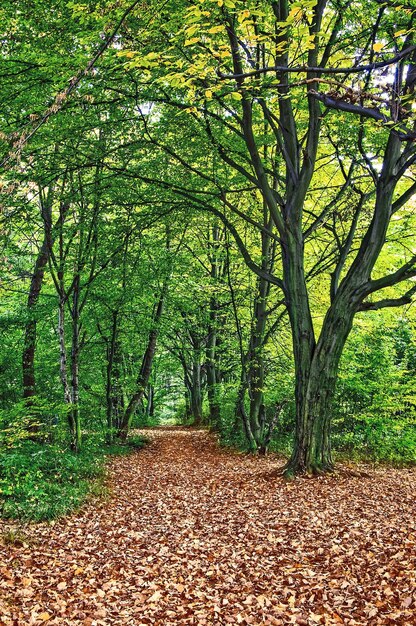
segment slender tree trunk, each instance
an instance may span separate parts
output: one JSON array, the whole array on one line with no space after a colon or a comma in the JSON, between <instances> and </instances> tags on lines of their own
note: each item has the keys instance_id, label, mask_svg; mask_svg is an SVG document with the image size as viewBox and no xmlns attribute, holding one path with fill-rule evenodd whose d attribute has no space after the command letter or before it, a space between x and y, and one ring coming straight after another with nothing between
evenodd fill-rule
<instances>
[{"instance_id":1,"label":"slender tree trunk","mask_svg":"<svg viewBox=\"0 0 416 626\"><path fill-rule=\"evenodd\" d=\"M60 377L64 392L64 401L68 407L71 403L71 394L68 382L67 361L67 356L65 338L65 302L64 298L61 294L59 297L58 322L58 331L60 355Z\"/></svg>"},{"instance_id":2,"label":"slender tree trunk","mask_svg":"<svg viewBox=\"0 0 416 626\"><path fill-rule=\"evenodd\" d=\"M23 397L28 401L36 395L35 364L34 366L36 343L36 334L37 326L35 310L39 297L41 291L45 268L48 262L49 254L49 249L46 234L44 240L38 254L31 279L27 303L27 320L25 328L23 351L22 357L23 375Z\"/></svg>"},{"instance_id":3,"label":"slender tree trunk","mask_svg":"<svg viewBox=\"0 0 416 626\"><path fill-rule=\"evenodd\" d=\"M79 300L80 276L77 274L74 281L71 316L72 316L72 332L71 355L71 385L70 389L71 403L71 409L69 413L69 423L71 435L71 447L75 453L80 451L82 436L79 409L79 365L80 343L80 321Z\"/></svg>"},{"instance_id":4,"label":"slender tree trunk","mask_svg":"<svg viewBox=\"0 0 416 626\"><path fill-rule=\"evenodd\" d=\"M264 367L264 335L267 317L266 310L266 297L261 296L263 289L268 284L262 284L254 309L254 317L248 351L242 366L242 375L236 401L235 413L242 421L250 451L255 452L263 445L263 438L265 431L265 416L264 393L265 374ZM248 416L245 407L245 397L248 390L249 396L249 411Z\"/></svg>"},{"instance_id":5,"label":"slender tree trunk","mask_svg":"<svg viewBox=\"0 0 416 626\"><path fill-rule=\"evenodd\" d=\"M153 360L156 350L158 332L164 306L164 301L167 288L167 281L163 288L162 293L153 316L152 330L150 330L147 347L143 357L140 371L136 381L136 389L132 396L122 417L118 433L118 437L124 442L127 438L133 417L137 407L143 397L148 384L151 373Z\"/></svg>"},{"instance_id":6,"label":"slender tree trunk","mask_svg":"<svg viewBox=\"0 0 416 626\"><path fill-rule=\"evenodd\" d=\"M149 383L147 391L146 418L150 418L154 417L154 409L155 411L154 402L154 389L153 384Z\"/></svg>"},{"instance_id":7,"label":"slender tree trunk","mask_svg":"<svg viewBox=\"0 0 416 626\"><path fill-rule=\"evenodd\" d=\"M189 369L187 365L186 358L182 355L180 355L179 358L183 368L184 377L183 380L185 392L184 396L185 402L185 417L186 421L190 421L192 417L191 396L192 382L192 377L190 374Z\"/></svg>"},{"instance_id":8,"label":"slender tree trunk","mask_svg":"<svg viewBox=\"0 0 416 626\"><path fill-rule=\"evenodd\" d=\"M233 435L236 436L240 433L241 425L250 451L255 453L257 446L250 424L249 416L247 414L245 406L245 398L248 386L246 366L244 361L242 368L239 388L238 389L235 407L234 422L232 430Z\"/></svg>"},{"instance_id":9,"label":"slender tree trunk","mask_svg":"<svg viewBox=\"0 0 416 626\"><path fill-rule=\"evenodd\" d=\"M255 302L253 326L251 336L249 352L248 373L248 384L250 403L249 423L253 438L256 443L256 448L260 448L263 444L263 440L265 432L265 417L264 394L265 375L264 366L264 339L266 327L267 315L267 301L270 289L270 283L259 277L258 284L258 295Z\"/></svg>"},{"instance_id":10,"label":"slender tree trunk","mask_svg":"<svg viewBox=\"0 0 416 626\"><path fill-rule=\"evenodd\" d=\"M34 270L31 279L27 303L27 320L25 329L22 358L23 382L23 397L29 406L36 393L35 358L37 331L36 311L36 306L38 302L42 287L45 269L49 261L54 240L56 227L62 223L66 212L67 206L61 203L60 208L60 215L57 223L52 229L52 205L54 194L54 188L51 187L45 197L41 188L39 192L44 232L44 237L35 264Z\"/></svg>"},{"instance_id":11,"label":"slender tree trunk","mask_svg":"<svg viewBox=\"0 0 416 626\"><path fill-rule=\"evenodd\" d=\"M202 395L201 374L200 351L194 351L192 367L192 376L191 399L191 408L195 426L200 426L203 420L202 407Z\"/></svg>"},{"instance_id":12,"label":"slender tree trunk","mask_svg":"<svg viewBox=\"0 0 416 626\"><path fill-rule=\"evenodd\" d=\"M215 430L220 430L221 424L219 397L218 398L220 377L218 362L218 303L217 296L214 294L210 299L209 320L206 353L207 393L210 412L210 425ZM226 269L225 264L219 259L220 231L218 224L215 224L208 235L208 239L212 240L210 244L211 252L210 256L211 266L210 275L214 288Z\"/></svg>"},{"instance_id":13,"label":"slender tree trunk","mask_svg":"<svg viewBox=\"0 0 416 626\"><path fill-rule=\"evenodd\" d=\"M270 284L266 279L259 277L257 281L257 291L254 302L252 323L248 350L243 359L242 368L242 376L236 406L236 415L240 415L243 421L244 430L248 443L251 452L256 452L265 446L264 438L266 433L266 422L264 398L265 371L264 366L264 349L266 341L266 327L268 315L267 307L270 290ZM269 269L270 261L270 234L265 230L262 234L262 266L265 271ZM249 394L249 415L246 414L244 403L247 390ZM264 224L270 228L267 217L267 212L265 212Z\"/></svg>"},{"instance_id":14,"label":"slender tree trunk","mask_svg":"<svg viewBox=\"0 0 416 626\"><path fill-rule=\"evenodd\" d=\"M107 442L112 444L114 431L117 425L117 421L120 416L120 408L122 404L122 391L120 388L120 346L118 340L118 320L119 314L117 310L112 310L112 316L111 335L107 347L106 389L106 411L107 433Z\"/></svg>"},{"instance_id":15,"label":"slender tree trunk","mask_svg":"<svg viewBox=\"0 0 416 626\"><path fill-rule=\"evenodd\" d=\"M210 324L208 335L206 354L207 393L210 410L210 423L212 428L219 431L220 425L220 408L218 394L218 386L217 349L217 333L216 326L217 322L216 303L213 298L211 301Z\"/></svg>"}]
</instances>

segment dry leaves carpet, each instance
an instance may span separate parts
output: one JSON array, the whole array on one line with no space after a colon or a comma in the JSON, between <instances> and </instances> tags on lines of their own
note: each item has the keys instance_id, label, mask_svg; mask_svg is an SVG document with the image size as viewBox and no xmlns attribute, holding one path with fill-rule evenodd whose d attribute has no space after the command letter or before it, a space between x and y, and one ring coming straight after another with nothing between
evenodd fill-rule
<instances>
[{"instance_id":1,"label":"dry leaves carpet","mask_svg":"<svg viewBox=\"0 0 416 626\"><path fill-rule=\"evenodd\" d=\"M364 476L346 474L310 480L300 479L288 484L274 474L279 462L272 458L256 459L218 449L212 436L204 432L186 429L158 429L149 431L153 444L129 457L113 459L111 470L111 498L98 504L91 503L81 511L52 525L42 524L26 528L27 540L20 544L0 546L0 623L9 626L51 624L92 626L129 625L236 624L301 625L416 625L415 470L376 470Z\"/></svg>"}]
</instances>

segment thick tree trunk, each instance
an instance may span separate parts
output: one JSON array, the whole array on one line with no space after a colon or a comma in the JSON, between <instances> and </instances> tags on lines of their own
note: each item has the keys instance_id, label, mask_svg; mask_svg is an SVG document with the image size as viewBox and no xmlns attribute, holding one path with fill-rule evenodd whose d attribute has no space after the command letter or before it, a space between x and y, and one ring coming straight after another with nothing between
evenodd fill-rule
<instances>
[{"instance_id":1,"label":"thick tree trunk","mask_svg":"<svg viewBox=\"0 0 416 626\"><path fill-rule=\"evenodd\" d=\"M308 371L308 377L302 379L304 384L300 394L296 394L296 425L294 447L292 455L286 468L286 476L302 473L317 474L333 470L330 441L331 415L339 364L343 349L352 326L357 303L352 304L351 298L345 299L342 294L330 308L325 318L319 340L313 352Z\"/></svg>"},{"instance_id":2,"label":"thick tree trunk","mask_svg":"<svg viewBox=\"0 0 416 626\"><path fill-rule=\"evenodd\" d=\"M287 476L299 473L320 473L333 469L330 444L331 412L340 358L353 323L354 316L364 299L373 289L371 274L384 243L391 214L392 200L396 182L396 166L400 151L400 141L391 133L386 147L383 166L378 183L373 218L363 239L359 250L341 283L332 290L332 302L325 317L317 345L315 341L304 272L303 239L299 224L288 227L285 239L282 243L285 297L292 328L296 381L296 421L294 449L286 469ZM337 270L342 270L345 262L341 255Z\"/></svg>"},{"instance_id":3,"label":"thick tree trunk","mask_svg":"<svg viewBox=\"0 0 416 626\"><path fill-rule=\"evenodd\" d=\"M287 238L282 247L283 255L283 261L284 283L287 308L291 325L295 371L295 388L296 410L295 437L294 452L287 468L287 475L294 473L312 472L321 467L322 452L317 450L313 454L313 458L310 458L310 439L315 426L308 418L309 410L309 403L313 401L313 390L309 388L312 363L316 345L307 289L304 271L304 252L303 237L301 232L298 228L294 233L288 232ZM315 455L318 465L315 469Z\"/></svg>"}]
</instances>

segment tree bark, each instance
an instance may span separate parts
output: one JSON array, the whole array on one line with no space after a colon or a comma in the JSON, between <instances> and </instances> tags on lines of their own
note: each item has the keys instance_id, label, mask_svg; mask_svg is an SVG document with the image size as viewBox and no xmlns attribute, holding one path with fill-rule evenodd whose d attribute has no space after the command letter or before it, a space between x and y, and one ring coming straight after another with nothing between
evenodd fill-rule
<instances>
[{"instance_id":1,"label":"tree bark","mask_svg":"<svg viewBox=\"0 0 416 626\"><path fill-rule=\"evenodd\" d=\"M136 389L132 396L122 417L118 432L118 436L122 441L126 441L127 439L133 417L137 407L143 397L148 384L151 373L153 361L156 349L159 327L164 307L164 302L167 289L167 281L166 281L154 313L152 323L152 327L150 331L146 350L143 356L142 362L139 374L136 381Z\"/></svg>"},{"instance_id":2,"label":"tree bark","mask_svg":"<svg viewBox=\"0 0 416 626\"><path fill-rule=\"evenodd\" d=\"M107 442L112 443L115 430L119 428L122 414L124 411L124 397L121 382L121 365L122 359L120 342L118 338L119 328L119 310L112 310L112 317L111 334L107 344L106 390L106 411L107 433Z\"/></svg>"},{"instance_id":3,"label":"tree bark","mask_svg":"<svg viewBox=\"0 0 416 626\"><path fill-rule=\"evenodd\" d=\"M370 277L384 243L391 215L393 194L397 182L396 169L400 151L400 141L391 133L386 147L383 167L377 183L376 196L373 217L354 260L341 283L334 293L332 302L327 311L317 343L315 341L304 272L303 251L299 229L296 237L288 238L283 246L284 282L287 305L292 328L296 381L296 422L294 448L286 469L287 476L299 473L319 474L333 469L330 444L331 413L340 358L353 323L354 317L364 299L374 288Z\"/></svg>"},{"instance_id":4,"label":"tree bark","mask_svg":"<svg viewBox=\"0 0 416 626\"><path fill-rule=\"evenodd\" d=\"M220 374L218 364L218 301L215 294L210 298L209 319L206 354L207 393L210 410L210 426L215 430L219 430L221 425L220 407L218 394L219 390ZM210 246L211 250L210 258L211 266L210 277L214 287L220 278L220 274L224 274L225 267L218 257L220 237L220 229L216 223L208 237L212 239Z\"/></svg>"},{"instance_id":5,"label":"tree bark","mask_svg":"<svg viewBox=\"0 0 416 626\"><path fill-rule=\"evenodd\" d=\"M247 441L251 452L256 452L265 447L265 437L267 430L264 399L265 371L264 366L264 348L267 340L266 329L268 314L267 308L270 292L271 283L262 277L258 277L256 287L256 294L254 299L253 314L249 344L247 352L242 359L242 373L236 405L236 414L241 416ZM273 254L270 244L271 225L266 206L264 206L264 223L265 229L262 233L262 270L269 270L273 263ZM244 405L246 390L249 395L249 414L247 415Z\"/></svg>"},{"instance_id":6,"label":"tree bark","mask_svg":"<svg viewBox=\"0 0 416 626\"><path fill-rule=\"evenodd\" d=\"M25 327L23 352L22 356L23 376L23 395L24 399L28 400L36 395L35 360L36 339L37 323L35 315L35 309L39 299L46 265L47 265L49 256L49 248L46 234L38 254L31 279L27 303L27 319Z\"/></svg>"},{"instance_id":7,"label":"tree bark","mask_svg":"<svg viewBox=\"0 0 416 626\"><path fill-rule=\"evenodd\" d=\"M45 270L49 260L53 241L52 218L52 205L54 193L53 187L51 187L45 198L42 189L39 190L41 214L43 222L43 240L37 256L34 269L31 278L27 302L27 320L25 328L22 358L23 382L23 397L29 406L36 393L35 356L37 331L36 308L41 291ZM61 214L64 214L65 209L61 206Z\"/></svg>"},{"instance_id":8,"label":"tree bark","mask_svg":"<svg viewBox=\"0 0 416 626\"><path fill-rule=\"evenodd\" d=\"M61 294L59 297L58 324L59 347L60 351L60 378L63 386L64 394L64 402L68 407L71 403L71 394L68 382L67 361L67 357L65 337L65 302L64 298Z\"/></svg>"},{"instance_id":9,"label":"tree bark","mask_svg":"<svg viewBox=\"0 0 416 626\"><path fill-rule=\"evenodd\" d=\"M80 275L76 274L74 281L71 313L72 319L71 363L71 384L70 388L71 406L69 413L69 422L71 437L71 447L74 452L80 452L82 437L79 410L79 365L80 343L80 311L79 307L80 285Z\"/></svg>"},{"instance_id":10,"label":"tree bark","mask_svg":"<svg viewBox=\"0 0 416 626\"><path fill-rule=\"evenodd\" d=\"M309 369L309 374L300 393L296 394L296 421L295 438L293 452L285 471L288 477L297 473L319 474L333 469L330 441L331 414L339 363L344 346L352 325L354 314L354 310L347 309L330 311L324 323L324 332L320 337L312 358Z\"/></svg>"},{"instance_id":11,"label":"tree bark","mask_svg":"<svg viewBox=\"0 0 416 626\"><path fill-rule=\"evenodd\" d=\"M203 420L202 403L202 393L201 372L200 351L195 349L193 354L192 371L191 403L192 414L194 421L194 425L198 427L201 426Z\"/></svg>"}]
</instances>

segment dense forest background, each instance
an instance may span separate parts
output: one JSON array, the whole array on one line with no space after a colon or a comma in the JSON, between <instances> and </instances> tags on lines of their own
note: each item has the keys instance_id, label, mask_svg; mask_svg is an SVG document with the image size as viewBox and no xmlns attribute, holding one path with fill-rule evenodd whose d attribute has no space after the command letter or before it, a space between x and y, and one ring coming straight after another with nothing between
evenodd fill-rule
<instances>
[{"instance_id":1,"label":"dense forest background","mask_svg":"<svg viewBox=\"0 0 416 626\"><path fill-rule=\"evenodd\" d=\"M0 497L5 515L15 512L11 499L58 497L51 486L40 489L41 478L61 461L69 474L78 463L87 478L97 470L90 460L123 444L132 428L161 424L190 424L215 430L223 443L261 454L270 449L289 456L286 475L306 472L317 474L333 469L335 457L408 463L416 460L416 313L412 298L416 291L416 154L415 85L416 81L415 8L411 2L372 0L265 1L129 2L4 1L0 10L2 45L0 56L1 223L0 328Z\"/></svg>"}]
</instances>

